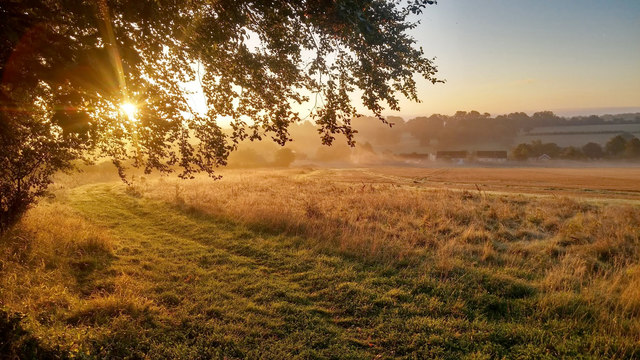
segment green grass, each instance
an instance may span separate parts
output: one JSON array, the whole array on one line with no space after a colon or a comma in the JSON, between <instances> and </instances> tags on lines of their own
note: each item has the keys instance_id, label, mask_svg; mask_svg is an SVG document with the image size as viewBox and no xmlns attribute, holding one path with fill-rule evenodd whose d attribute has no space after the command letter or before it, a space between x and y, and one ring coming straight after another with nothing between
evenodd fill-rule
<instances>
[{"instance_id":1,"label":"green grass","mask_svg":"<svg viewBox=\"0 0 640 360\"><path fill-rule=\"evenodd\" d=\"M379 262L356 254L312 246L304 237L279 234L270 229L251 228L190 209L127 194L122 185L98 184L74 188L61 200L73 209L73 215L82 217L115 240L111 251L91 253L69 260L73 279L69 281L67 305L47 311L24 321L24 328L39 336L48 348L62 344L59 354L90 358L163 358L170 359L245 358L324 358L347 359L400 358L482 359L497 358L632 358L640 356L640 345L635 336L612 336L595 321L595 307L575 293L559 292L555 301L540 293L539 274L507 267L477 267L477 259L460 259L444 270L426 249L415 261Z\"/></svg>"}]
</instances>

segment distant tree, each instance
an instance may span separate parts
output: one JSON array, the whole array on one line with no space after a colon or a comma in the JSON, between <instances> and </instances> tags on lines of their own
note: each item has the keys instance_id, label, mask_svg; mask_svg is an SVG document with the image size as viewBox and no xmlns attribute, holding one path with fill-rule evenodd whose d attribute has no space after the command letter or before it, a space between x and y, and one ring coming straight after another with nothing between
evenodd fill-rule
<instances>
[{"instance_id":1,"label":"distant tree","mask_svg":"<svg viewBox=\"0 0 640 360\"><path fill-rule=\"evenodd\" d=\"M587 158L594 159L598 159L603 157L604 156L604 152L601 145L598 144L593 142L588 143L582 147L582 151Z\"/></svg>"},{"instance_id":2,"label":"distant tree","mask_svg":"<svg viewBox=\"0 0 640 360\"><path fill-rule=\"evenodd\" d=\"M516 113L511 113L507 115L500 115L496 117L496 120L505 121L513 125L518 129L524 128L525 130L529 130L528 126L530 125L530 117L526 113L522 112L514 112Z\"/></svg>"},{"instance_id":3,"label":"distant tree","mask_svg":"<svg viewBox=\"0 0 640 360\"><path fill-rule=\"evenodd\" d=\"M564 159L575 160L583 159L585 157L583 153L579 148L571 146L570 146L563 149L562 150L560 154L560 157Z\"/></svg>"},{"instance_id":4,"label":"distant tree","mask_svg":"<svg viewBox=\"0 0 640 360\"><path fill-rule=\"evenodd\" d=\"M181 169L181 177L192 177L195 172L213 173L215 168L226 164L229 155L243 139L271 138L281 146L290 141L289 126L302 118L293 108L308 99L307 93L317 94L323 99L310 116L319 125L319 135L324 144L330 145L338 134L345 135L347 144L354 145L354 132L350 120L358 114L349 94L359 90L365 108L384 121L381 114L385 107L398 111L400 94L417 101L415 74L435 83L436 68L408 32L418 25L411 17L421 13L431 0L394 1L238 0L76 0L1 0L0 8L0 119L7 134L0 145L3 163L32 164L19 170L3 170L2 212L24 211L14 201L30 203L44 192L54 171L70 167L70 161L86 156L111 158L122 176L126 165L165 172ZM206 114L195 112L190 106L184 83L198 81L202 84L206 102ZM225 133L216 121L224 117L232 120L233 132ZM18 214L2 214L7 219L18 219Z\"/></svg>"},{"instance_id":5,"label":"distant tree","mask_svg":"<svg viewBox=\"0 0 640 360\"><path fill-rule=\"evenodd\" d=\"M627 141L622 135L617 135L609 140L606 144L605 147L607 154L614 157L622 155L625 150Z\"/></svg>"},{"instance_id":6,"label":"distant tree","mask_svg":"<svg viewBox=\"0 0 640 360\"><path fill-rule=\"evenodd\" d=\"M359 149L363 151L371 153L375 153L374 149L371 143L367 142L365 142L365 143L361 145L358 149Z\"/></svg>"},{"instance_id":7,"label":"distant tree","mask_svg":"<svg viewBox=\"0 0 640 360\"><path fill-rule=\"evenodd\" d=\"M401 117L386 117L386 123L380 122L377 118L371 117L360 117L352 120L352 125L359 130L354 139L360 142L367 141L371 142L378 146L392 146L398 144L401 140L405 122Z\"/></svg>"},{"instance_id":8,"label":"distant tree","mask_svg":"<svg viewBox=\"0 0 640 360\"><path fill-rule=\"evenodd\" d=\"M625 150L625 156L629 158L640 158L640 139L634 137L634 138L630 140L626 143Z\"/></svg>"},{"instance_id":9,"label":"distant tree","mask_svg":"<svg viewBox=\"0 0 640 360\"><path fill-rule=\"evenodd\" d=\"M546 154L552 157L556 157L559 156L562 150L557 144L553 143L543 143L539 148L538 152L538 156L543 155L541 154Z\"/></svg>"},{"instance_id":10,"label":"distant tree","mask_svg":"<svg viewBox=\"0 0 640 360\"><path fill-rule=\"evenodd\" d=\"M562 118L550 111L540 111L542 112L537 112L532 115L531 118L532 127L541 126L554 126L561 125L565 123L565 119Z\"/></svg>"},{"instance_id":11,"label":"distant tree","mask_svg":"<svg viewBox=\"0 0 640 360\"><path fill-rule=\"evenodd\" d=\"M516 160L523 161L528 159L533 156L531 145L523 143L518 145L512 150L512 155L511 153L512 158Z\"/></svg>"},{"instance_id":12,"label":"distant tree","mask_svg":"<svg viewBox=\"0 0 640 360\"><path fill-rule=\"evenodd\" d=\"M228 165L231 167L248 168L261 167L265 167L269 165L269 163L265 157L259 154L255 148L247 147L249 148L241 148L231 154L228 159Z\"/></svg>"},{"instance_id":13,"label":"distant tree","mask_svg":"<svg viewBox=\"0 0 640 360\"><path fill-rule=\"evenodd\" d=\"M604 119L600 117L595 115L590 115L592 116L579 116L571 117L567 122L568 125L593 125L602 124L606 121Z\"/></svg>"},{"instance_id":14,"label":"distant tree","mask_svg":"<svg viewBox=\"0 0 640 360\"><path fill-rule=\"evenodd\" d=\"M448 117L440 114L434 114L429 117L418 117L410 120L405 124L404 129L420 142L421 145L430 145L431 140L439 138L441 132Z\"/></svg>"},{"instance_id":15,"label":"distant tree","mask_svg":"<svg viewBox=\"0 0 640 360\"><path fill-rule=\"evenodd\" d=\"M296 160L296 155L294 151L288 148L283 148L276 151L274 155L274 166L281 167L288 167Z\"/></svg>"},{"instance_id":16,"label":"distant tree","mask_svg":"<svg viewBox=\"0 0 640 360\"><path fill-rule=\"evenodd\" d=\"M525 160L534 157L538 157L545 154L553 158L560 157L563 149L554 143L543 143L539 140L535 140L528 144L522 143L515 147L512 151L512 158L519 160ZM582 154L579 149L576 150Z\"/></svg>"},{"instance_id":17,"label":"distant tree","mask_svg":"<svg viewBox=\"0 0 640 360\"><path fill-rule=\"evenodd\" d=\"M540 156L546 154L552 157L556 157L560 156L562 149L557 144L553 143L543 143L539 140L533 140L530 145L532 156Z\"/></svg>"},{"instance_id":18,"label":"distant tree","mask_svg":"<svg viewBox=\"0 0 640 360\"><path fill-rule=\"evenodd\" d=\"M328 147L319 147L315 155L314 160L325 162L350 162L351 158L352 151L353 149L345 144L335 144L334 146Z\"/></svg>"}]
</instances>

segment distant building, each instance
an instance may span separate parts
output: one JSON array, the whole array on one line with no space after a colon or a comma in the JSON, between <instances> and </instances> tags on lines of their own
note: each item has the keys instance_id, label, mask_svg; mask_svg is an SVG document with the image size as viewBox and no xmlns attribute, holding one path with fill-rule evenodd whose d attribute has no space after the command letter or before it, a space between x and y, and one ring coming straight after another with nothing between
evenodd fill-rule
<instances>
[{"instance_id":1,"label":"distant building","mask_svg":"<svg viewBox=\"0 0 640 360\"><path fill-rule=\"evenodd\" d=\"M461 150L463 151L438 151L436 154L436 159L439 160L446 160L456 162L460 162L464 161L467 157L469 153L465 150Z\"/></svg>"},{"instance_id":2,"label":"distant building","mask_svg":"<svg viewBox=\"0 0 640 360\"><path fill-rule=\"evenodd\" d=\"M505 162L507 159L507 151L501 150L497 151L477 151L475 155L477 161L482 162Z\"/></svg>"},{"instance_id":3,"label":"distant building","mask_svg":"<svg viewBox=\"0 0 640 360\"><path fill-rule=\"evenodd\" d=\"M430 160L430 154L428 153L418 153L415 152L411 153L402 153L397 155L397 159L398 158L408 163L421 163L425 161Z\"/></svg>"},{"instance_id":4,"label":"distant building","mask_svg":"<svg viewBox=\"0 0 640 360\"><path fill-rule=\"evenodd\" d=\"M411 160L428 160L430 154L426 153L418 153L415 152L411 153L402 153L398 155L400 157L404 159Z\"/></svg>"},{"instance_id":5,"label":"distant building","mask_svg":"<svg viewBox=\"0 0 640 360\"><path fill-rule=\"evenodd\" d=\"M546 154L544 154L540 155L537 159L539 161L547 161L551 160L551 157L550 156Z\"/></svg>"}]
</instances>

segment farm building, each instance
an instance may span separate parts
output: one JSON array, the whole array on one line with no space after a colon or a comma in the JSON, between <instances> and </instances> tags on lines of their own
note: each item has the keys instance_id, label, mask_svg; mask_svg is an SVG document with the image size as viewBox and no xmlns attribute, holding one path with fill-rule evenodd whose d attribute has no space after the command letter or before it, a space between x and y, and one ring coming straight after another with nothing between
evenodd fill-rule
<instances>
[{"instance_id":1,"label":"farm building","mask_svg":"<svg viewBox=\"0 0 640 360\"><path fill-rule=\"evenodd\" d=\"M476 160L480 162L505 162L507 159L507 151L501 150L497 150L499 151L477 151L475 155L476 155Z\"/></svg>"},{"instance_id":2,"label":"farm building","mask_svg":"<svg viewBox=\"0 0 640 360\"><path fill-rule=\"evenodd\" d=\"M436 154L436 159L439 160L458 161L456 162L463 161L467 158L468 154L469 153L465 150L461 150L463 151L438 151Z\"/></svg>"},{"instance_id":3,"label":"farm building","mask_svg":"<svg viewBox=\"0 0 640 360\"><path fill-rule=\"evenodd\" d=\"M397 158L407 163L421 163L430 160L432 160L431 155L432 154L426 153L418 153L415 152L411 153L402 153L397 155Z\"/></svg>"},{"instance_id":4,"label":"farm building","mask_svg":"<svg viewBox=\"0 0 640 360\"><path fill-rule=\"evenodd\" d=\"M409 160L429 160L431 154L427 153L418 153L414 152L412 153L404 153L398 154L398 157Z\"/></svg>"}]
</instances>

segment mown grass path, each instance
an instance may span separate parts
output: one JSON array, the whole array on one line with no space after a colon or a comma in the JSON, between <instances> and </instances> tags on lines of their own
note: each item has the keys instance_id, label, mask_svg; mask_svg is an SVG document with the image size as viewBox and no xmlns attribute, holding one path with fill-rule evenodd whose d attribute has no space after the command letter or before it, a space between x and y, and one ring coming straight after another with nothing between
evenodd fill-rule
<instances>
[{"instance_id":1,"label":"mown grass path","mask_svg":"<svg viewBox=\"0 0 640 360\"><path fill-rule=\"evenodd\" d=\"M198 214L185 212L169 205L125 195L120 185L93 185L74 190L69 197L71 204L91 220L109 229L122 241L116 249L117 259L112 266L113 273L129 276L140 289L140 295L150 299L159 307L157 317L163 325L147 334L152 342L157 335L169 341L165 344L141 345L140 352L154 351L171 356L192 357L213 354L243 357L299 355L305 356L320 352L338 357L378 352L370 348L376 346L354 326L359 313L368 311L372 304L359 297L375 297L374 289L367 289L366 283L377 279L376 272L363 271L363 265L334 256L317 254L301 246L300 239L254 233L233 224L217 221ZM379 284L375 290L391 289L400 284L390 278L389 284ZM336 286L343 290L336 292Z\"/></svg>"},{"instance_id":2,"label":"mown grass path","mask_svg":"<svg viewBox=\"0 0 640 360\"><path fill-rule=\"evenodd\" d=\"M164 358L364 358L493 358L498 357L549 358L589 354L618 354L614 341L599 333L592 325L535 317L537 289L524 280L467 268L454 269L445 277L423 266L395 266L377 264L327 251L319 252L300 238L250 230L223 219L217 219L157 201L126 195L121 184L96 184L70 190L67 202L85 217L111 232L119 239L111 265L92 277L97 290L128 296L106 319L98 309L79 315L77 322L105 327L104 335L94 341L100 356Z\"/></svg>"}]
</instances>

